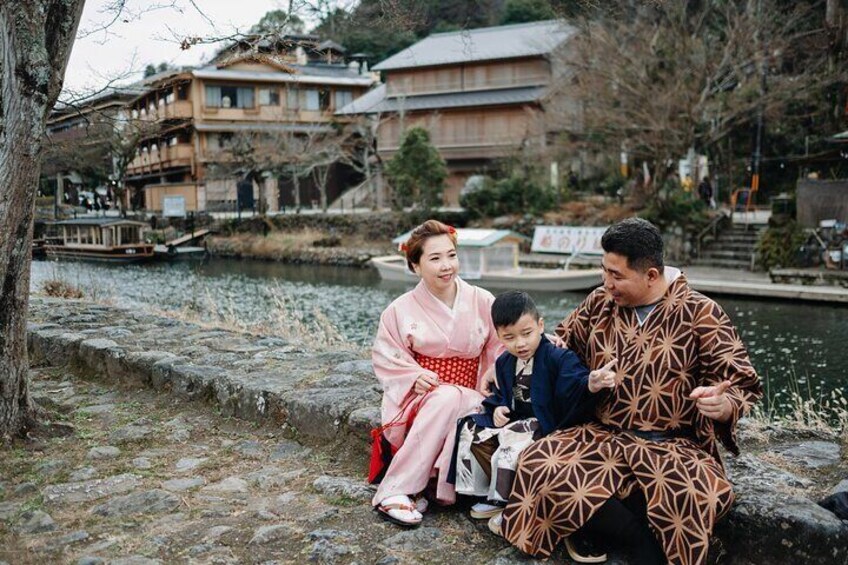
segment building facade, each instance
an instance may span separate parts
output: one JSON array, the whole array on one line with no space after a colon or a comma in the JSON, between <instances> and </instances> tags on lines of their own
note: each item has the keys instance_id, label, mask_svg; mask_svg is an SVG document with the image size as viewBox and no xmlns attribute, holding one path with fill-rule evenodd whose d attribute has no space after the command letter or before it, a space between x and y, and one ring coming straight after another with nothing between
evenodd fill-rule
<instances>
[{"instance_id":1,"label":"building facade","mask_svg":"<svg viewBox=\"0 0 848 565\"><path fill-rule=\"evenodd\" d=\"M272 211L299 203L308 207L316 201L316 175L304 174L294 182L288 177L310 169L306 157L311 143L330 143L341 119L333 114L370 88L375 79L368 73L360 73L358 66L345 64L343 48L330 42L319 43L315 36L288 36L276 42L232 46L217 56L213 63L203 67L159 74L147 83L148 91L131 103L130 110L138 137L137 151L126 172L126 181L139 200L136 204L154 212L162 210L165 197L183 197L186 211L236 211L239 183L251 182L250 199L253 206ZM322 179L327 198L332 198L354 181L351 171L336 163Z\"/></svg>"},{"instance_id":2,"label":"building facade","mask_svg":"<svg viewBox=\"0 0 848 565\"><path fill-rule=\"evenodd\" d=\"M399 148L403 134L409 127L422 126L428 130L432 141L446 162L449 174L444 199L447 205L458 205L459 195L469 176L490 171L499 159L514 155L523 148L545 145L561 116L554 120L545 111L550 107L549 92L558 64L554 55L574 34L574 29L561 21L538 22L434 34L374 66L374 70L384 73L385 83L341 110L338 115L370 115L377 129L377 151L382 159L390 159Z\"/></svg>"}]
</instances>

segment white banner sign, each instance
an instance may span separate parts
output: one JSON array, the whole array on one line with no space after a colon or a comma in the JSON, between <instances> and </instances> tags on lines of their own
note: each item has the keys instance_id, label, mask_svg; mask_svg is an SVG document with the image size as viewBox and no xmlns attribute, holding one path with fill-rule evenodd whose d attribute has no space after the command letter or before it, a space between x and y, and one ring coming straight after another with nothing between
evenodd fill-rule
<instances>
[{"instance_id":1,"label":"white banner sign","mask_svg":"<svg viewBox=\"0 0 848 565\"><path fill-rule=\"evenodd\" d=\"M181 196L163 196L163 217L186 217L186 206L185 197Z\"/></svg>"},{"instance_id":2,"label":"white banner sign","mask_svg":"<svg viewBox=\"0 0 848 565\"><path fill-rule=\"evenodd\" d=\"M558 226L536 226L531 249L534 252L566 254L597 255L602 255L601 238L607 227L580 227Z\"/></svg>"}]
</instances>

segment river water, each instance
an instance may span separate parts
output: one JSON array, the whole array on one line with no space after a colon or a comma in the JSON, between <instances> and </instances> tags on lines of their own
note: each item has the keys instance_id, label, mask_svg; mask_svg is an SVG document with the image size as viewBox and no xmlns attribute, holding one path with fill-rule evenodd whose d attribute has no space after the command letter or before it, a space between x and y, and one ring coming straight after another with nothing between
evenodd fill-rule
<instances>
[{"instance_id":1,"label":"river water","mask_svg":"<svg viewBox=\"0 0 848 565\"><path fill-rule=\"evenodd\" d=\"M366 347L373 338L381 311L405 289L403 284L382 282L375 270L308 265L295 265L257 261L216 259L205 263L158 263L134 266L116 266L87 263L33 261L31 289L37 292L45 280L59 279L80 287L88 298L107 301L118 305L192 314L203 320L234 320L244 325L282 323L294 316L309 326L317 310L347 339ZM845 370L848 324L848 308L821 304L739 299L717 296L716 300L722 305L739 330L770 397L780 393L775 404L779 406L787 391L798 390L806 396L818 397L831 391L848 389L848 375ZM585 297L585 293L533 293L550 330Z\"/></svg>"}]
</instances>

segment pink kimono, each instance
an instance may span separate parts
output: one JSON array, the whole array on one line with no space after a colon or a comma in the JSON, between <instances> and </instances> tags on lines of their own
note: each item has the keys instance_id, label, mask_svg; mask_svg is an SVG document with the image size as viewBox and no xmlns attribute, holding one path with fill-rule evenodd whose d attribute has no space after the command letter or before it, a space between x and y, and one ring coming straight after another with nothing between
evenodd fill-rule
<instances>
[{"instance_id":1,"label":"pink kimono","mask_svg":"<svg viewBox=\"0 0 848 565\"><path fill-rule=\"evenodd\" d=\"M390 304L382 314L372 353L374 371L383 388L382 420L385 424L396 418L403 405L406 414L396 419L406 424L387 428L385 432L386 439L398 449L373 499L374 506L391 495L414 495L424 490L431 477L438 476L436 500L444 505L453 503L456 497L453 485L446 482L454 444L458 419L478 410L484 397L477 390L455 385L441 384L426 395L416 395L412 387L421 373L434 373L425 369L415 361L415 355L439 359L455 358L480 360L476 383L478 388L482 376L493 369L494 362L502 349L491 321L492 293L457 279L458 290L453 309L449 308L429 291L423 281ZM416 413L410 426L408 416L412 411Z\"/></svg>"}]
</instances>

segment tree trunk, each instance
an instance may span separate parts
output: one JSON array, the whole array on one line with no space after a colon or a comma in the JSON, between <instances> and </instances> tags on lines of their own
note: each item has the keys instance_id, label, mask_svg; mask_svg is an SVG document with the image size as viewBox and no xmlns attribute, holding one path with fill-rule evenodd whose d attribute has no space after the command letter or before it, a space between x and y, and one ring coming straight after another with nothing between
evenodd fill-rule
<instances>
[{"instance_id":1,"label":"tree trunk","mask_svg":"<svg viewBox=\"0 0 848 565\"><path fill-rule=\"evenodd\" d=\"M60 92L66 66L85 0L20 0L0 2L0 284L3 288L0 292L0 440L21 433L33 412L28 389L28 361L26 345L26 320L28 307L33 214L40 169L46 119Z\"/></svg>"}]
</instances>

